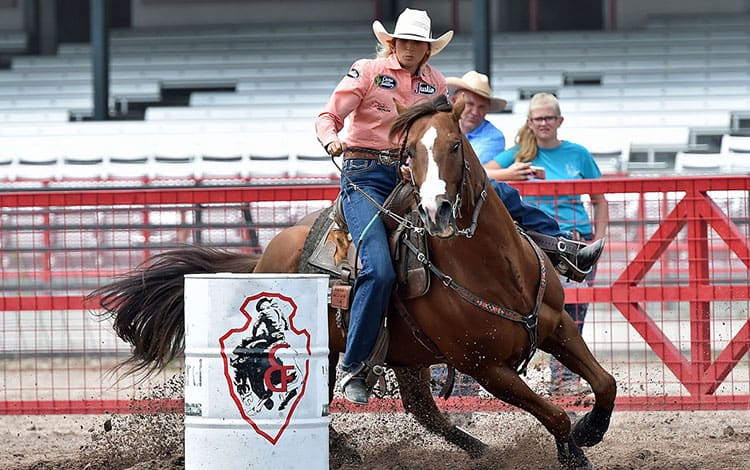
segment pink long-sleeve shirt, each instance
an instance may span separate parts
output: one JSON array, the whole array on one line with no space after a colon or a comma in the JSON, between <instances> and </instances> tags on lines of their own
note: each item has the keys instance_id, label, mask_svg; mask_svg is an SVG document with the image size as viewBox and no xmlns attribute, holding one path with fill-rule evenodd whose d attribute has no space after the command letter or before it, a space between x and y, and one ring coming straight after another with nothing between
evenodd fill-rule
<instances>
[{"instance_id":1,"label":"pink long-sleeve shirt","mask_svg":"<svg viewBox=\"0 0 750 470\"><path fill-rule=\"evenodd\" d=\"M357 60L334 90L325 108L319 115L315 122L317 138L324 147L336 139L344 124L344 118L350 117L346 142L348 147L361 147L382 150L398 147L399 143L388 138L389 129L397 114L394 99L406 106L447 93L447 86L443 74L426 64L421 67L417 76L411 76L409 72L401 67L395 55L391 54L388 58L364 59Z\"/></svg>"}]
</instances>

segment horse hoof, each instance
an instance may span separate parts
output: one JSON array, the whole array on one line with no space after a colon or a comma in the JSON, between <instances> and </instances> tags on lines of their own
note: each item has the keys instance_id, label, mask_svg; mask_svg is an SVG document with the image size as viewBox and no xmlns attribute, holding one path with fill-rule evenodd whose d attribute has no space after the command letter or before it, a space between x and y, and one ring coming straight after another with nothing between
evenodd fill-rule
<instances>
[{"instance_id":1,"label":"horse hoof","mask_svg":"<svg viewBox=\"0 0 750 470\"><path fill-rule=\"evenodd\" d=\"M571 437L566 441L556 441L558 457L558 461L565 470L593 470L593 466L581 449L577 446L572 437Z\"/></svg>"},{"instance_id":2,"label":"horse hoof","mask_svg":"<svg viewBox=\"0 0 750 470\"><path fill-rule=\"evenodd\" d=\"M576 422L574 426L571 434L574 441L578 446L585 447L589 447L600 443L609 426L611 414L611 410L608 411L595 408L589 412Z\"/></svg>"}]
</instances>

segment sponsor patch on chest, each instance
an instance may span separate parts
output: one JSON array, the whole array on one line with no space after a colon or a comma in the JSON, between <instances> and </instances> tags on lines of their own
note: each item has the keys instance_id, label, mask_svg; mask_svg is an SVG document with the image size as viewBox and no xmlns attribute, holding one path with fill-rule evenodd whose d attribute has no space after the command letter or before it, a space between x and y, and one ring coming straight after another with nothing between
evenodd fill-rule
<instances>
[{"instance_id":1,"label":"sponsor patch on chest","mask_svg":"<svg viewBox=\"0 0 750 470\"><path fill-rule=\"evenodd\" d=\"M436 88L428 83L420 82L417 85L416 93L422 95L434 95L436 92Z\"/></svg>"},{"instance_id":2,"label":"sponsor patch on chest","mask_svg":"<svg viewBox=\"0 0 750 470\"><path fill-rule=\"evenodd\" d=\"M387 75L381 74L376 76L374 80L376 85L381 88L388 89L392 89L396 88L397 84L396 79Z\"/></svg>"}]
</instances>

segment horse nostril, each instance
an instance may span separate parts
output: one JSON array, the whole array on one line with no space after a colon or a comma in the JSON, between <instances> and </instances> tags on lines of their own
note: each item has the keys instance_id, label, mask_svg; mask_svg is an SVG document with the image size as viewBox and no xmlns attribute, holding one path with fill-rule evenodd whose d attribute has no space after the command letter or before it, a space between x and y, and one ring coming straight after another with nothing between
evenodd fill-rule
<instances>
[{"instance_id":1,"label":"horse nostril","mask_svg":"<svg viewBox=\"0 0 750 470\"><path fill-rule=\"evenodd\" d=\"M437 212L436 220L450 221L452 214L452 206L450 202L446 200L441 202Z\"/></svg>"}]
</instances>

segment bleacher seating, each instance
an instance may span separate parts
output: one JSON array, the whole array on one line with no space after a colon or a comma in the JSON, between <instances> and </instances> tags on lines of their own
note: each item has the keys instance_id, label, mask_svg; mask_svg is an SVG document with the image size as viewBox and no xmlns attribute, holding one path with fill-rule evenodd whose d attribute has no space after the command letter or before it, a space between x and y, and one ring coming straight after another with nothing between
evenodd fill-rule
<instances>
[{"instance_id":1,"label":"bleacher seating","mask_svg":"<svg viewBox=\"0 0 750 470\"><path fill-rule=\"evenodd\" d=\"M735 153L736 154L746 154L750 159L750 134L738 135L740 134L726 134L722 136L721 145L721 152L725 154Z\"/></svg>"},{"instance_id":2,"label":"bleacher seating","mask_svg":"<svg viewBox=\"0 0 750 470\"><path fill-rule=\"evenodd\" d=\"M227 26L168 29L114 30L111 37L111 110L136 102L159 101L163 87L229 87L235 91L195 91L186 106L148 106L142 122L67 122L92 114L91 48L84 44L62 44L56 56L15 56L11 69L0 73L0 148L10 146L16 153L0 150L0 164L10 169L9 181L27 175L30 159L57 158L55 165L41 166L53 172L56 180L67 179L78 170L88 179L174 177L242 178L274 174L326 174L325 158L314 136L313 122L333 88L355 58L373 56L376 40L366 33L369 24L322 25ZM727 135L738 130L739 116L750 111L750 18L739 16L701 25L686 18L656 18L653 25L641 31L504 33L493 35L492 87L496 94L510 100L509 112L488 116L505 133L509 144L525 118L530 92L547 89L559 95L565 118L561 136L589 147L606 174L620 174L642 168L659 173L679 169L654 158L655 153L691 150L696 130ZM446 75L459 76L472 67L472 36L459 33L448 48L430 61ZM48 150L24 151L30 140ZM649 155L639 163L629 158L638 151ZM744 168L737 157L737 165L727 166L728 171ZM302 51L299 46L300 37L309 43ZM701 149L726 154L724 149Z\"/></svg>"},{"instance_id":3,"label":"bleacher seating","mask_svg":"<svg viewBox=\"0 0 750 470\"><path fill-rule=\"evenodd\" d=\"M721 152L722 158L726 163L726 168L727 172L735 174L750 174L750 134L737 135L727 134L722 136L721 145Z\"/></svg>"},{"instance_id":4,"label":"bleacher seating","mask_svg":"<svg viewBox=\"0 0 750 470\"><path fill-rule=\"evenodd\" d=\"M679 174L688 175L722 174L726 171L728 166L726 160L722 158L722 153L699 151L678 151L675 157L675 172Z\"/></svg>"}]
</instances>

